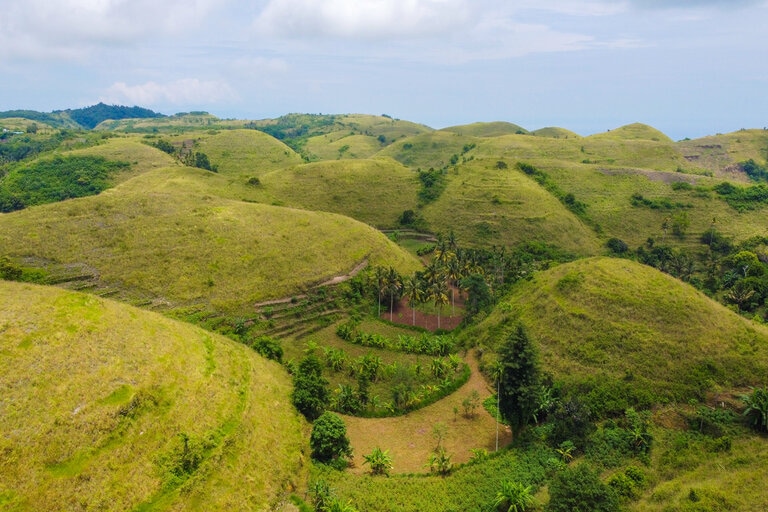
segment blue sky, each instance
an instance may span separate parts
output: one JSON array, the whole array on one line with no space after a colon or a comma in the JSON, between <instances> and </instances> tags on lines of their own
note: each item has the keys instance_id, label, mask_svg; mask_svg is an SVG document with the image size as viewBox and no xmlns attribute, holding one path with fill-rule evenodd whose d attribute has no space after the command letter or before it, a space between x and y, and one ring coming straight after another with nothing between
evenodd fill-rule
<instances>
[{"instance_id":1,"label":"blue sky","mask_svg":"<svg viewBox=\"0 0 768 512\"><path fill-rule=\"evenodd\" d=\"M27 109L46 111L86 106L99 102L143 106L166 114L201 109L225 118L264 119L292 112L385 114L438 128L478 121L509 121L530 129L559 125L586 136L637 121L650 124L676 139L768 126L768 0L104 0L0 0L0 110Z\"/></svg>"}]
</instances>

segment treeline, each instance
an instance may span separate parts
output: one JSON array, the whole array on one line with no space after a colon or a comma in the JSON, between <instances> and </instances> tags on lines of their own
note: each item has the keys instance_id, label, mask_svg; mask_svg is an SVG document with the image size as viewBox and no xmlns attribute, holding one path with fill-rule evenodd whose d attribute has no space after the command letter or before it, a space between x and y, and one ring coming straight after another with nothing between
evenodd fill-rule
<instances>
[{"instance_id":1,"label":"treeline","mask_svg":"<svg viewBox=\"0 0 768 512\"><path fill-rule=\"evenodd\" d=\"M502 246L489 248L465 248L458 245L455 235L451 232L447 237L439 233L435 243L418 250L420 256L433 256L424 269L409 276L400 275L394 268L376 267L360 274L351 281L352 292L357 299L371 300L376 304L378 316L381 316L382 305L388 308L391 318L399 301L405 297L411 310L411 323L415 326L415 309L422 304L433 304L437 311L438 329L444 308L454 307L457 292L465 295L464 306L464 322L468 323L490 310L497 298L503 295L513 283L530 276L535 270L547 268L552 262L564 262L572 260L573 256L553 246L537 242L526 242L510 250Z\"/></svg>"},{"instance_id":2,"label":"treeline","mask_svg":"<svg viewBox=\"0 0 768 512\"><path fill-rule=\"evenodd\" d=\"M105 120L116 120L138 118L157 118L165 116L148 109L136 106L130 107L118 105L107 105L103 103L99 103L96 105L78 109L64 111L71 118L80 125L88 129L92 129Z\"/></svg>"}]
</instances>

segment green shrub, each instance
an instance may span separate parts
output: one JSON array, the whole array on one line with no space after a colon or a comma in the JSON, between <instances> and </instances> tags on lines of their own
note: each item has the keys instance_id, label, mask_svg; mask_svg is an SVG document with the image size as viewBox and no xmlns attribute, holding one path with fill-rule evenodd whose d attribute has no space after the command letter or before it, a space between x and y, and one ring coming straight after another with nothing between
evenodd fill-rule
<instances>
[{"instance_id":1,"label":"green shrub","mask_svg":"<svg viewBox=\"0 0 768 512\"><path fill-rule=\"evenodd\" d=\"M569 467L555 475L549 486L550 501L546 510L550 512L613 512L619 510L619 501L615 491L601 481L597 472L592 469L586 464L582 463L575 467Z\"/></svg>"},{"instance_id":2,"label":"green shrub","mask_svg":"<svg viewBox=\"0 0 768 512\"><path fill-rule=\"evenodd\" d=\"M346 427L341 417L331 412L324 412L320 417L315 420L310 437L310 444L312 457L322 463L330 463L341 458L346 465L346 459L351 458L352 450L348 437Z\"/></svg>"}]
</instances>

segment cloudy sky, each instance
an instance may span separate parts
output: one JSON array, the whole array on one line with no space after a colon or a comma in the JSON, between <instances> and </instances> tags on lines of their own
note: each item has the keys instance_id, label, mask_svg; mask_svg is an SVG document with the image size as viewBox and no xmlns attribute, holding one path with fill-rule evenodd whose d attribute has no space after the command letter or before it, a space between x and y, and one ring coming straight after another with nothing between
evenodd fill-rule
<instances>
[{"instance_id":1,"label":"cloudy sky","mask_svg":"<svg viewBox=\"0 0 768 512\"><path fill-rule=\"evenodd\" d=\"M478 121L510 121L530 129L557 125L587 135L633 122L649 123L676 139L768 125L768 0L16 0L0 0L0 110L27 109L46 111L86 106L99 102L143 106L166 114L201 109L225 118L264 119L292 112L385 114L438 128Z\"/></svg>"}]
</instances>

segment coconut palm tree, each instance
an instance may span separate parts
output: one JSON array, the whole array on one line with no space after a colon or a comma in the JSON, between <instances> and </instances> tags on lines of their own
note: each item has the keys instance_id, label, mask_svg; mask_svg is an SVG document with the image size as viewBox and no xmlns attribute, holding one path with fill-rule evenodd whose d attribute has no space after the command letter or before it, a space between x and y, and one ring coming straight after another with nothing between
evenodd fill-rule
<instances>
[{"instance_id":1,"label":"coconut palm tree","mask_svg":"<svg viewBox=\"0 0 768 512\"><path fill-rule=\"evenodd\" d=\"M438 310L437 316L438 322L438 329L440 329L440 319L442 306L448 303L448 286L445 280L441 280L434 282L430 288L430 296Z\"/></svg>"},{"instance_id":2,"label":"coconut palm tree","mask_svg":"<svg viewBox=\"0 0 768 512\"><path fill-rule=\"evenodd\" d=\"M393 321L393 311L395 296L399 299L403 286L402 278L399 274L393 267L390 266L386 274L386 291L389 295L390 299L390 321Z\"/></svg>"},{"instance_id":3,"label":"coconut palm tree","mask_svg":"<svg viewBox=\"0 0 768 512\"><path fill-rule=\"evenodd\" d=\"M423 300L422 284L416 275L412 275L403 282L403 292L408 301L409 306L412 308L412 325L415 325L415 306Z\"/></svg>"},{"instance_id":4,"label":"coconut palm tree","mask_svg":"<svg viewBox=\"0 0 768 512\"><path fill-rule=\"evenodd\" d=\"M375 280L376 288L378 296L378 316L381 317L381 301L382 295L386 289L386 279L387 275L386 271L383 267L377 266L375 269Z\"/></svg>"}]
</instances>

